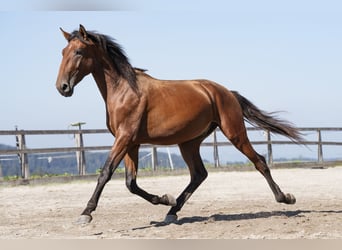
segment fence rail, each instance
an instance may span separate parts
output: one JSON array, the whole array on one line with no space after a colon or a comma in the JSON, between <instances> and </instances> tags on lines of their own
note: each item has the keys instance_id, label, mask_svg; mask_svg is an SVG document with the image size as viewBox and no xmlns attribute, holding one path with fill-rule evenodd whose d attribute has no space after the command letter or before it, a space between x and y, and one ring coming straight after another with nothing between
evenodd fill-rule
<instances>
[{"instance_id":1,"label":"fence rail","mask_svg":"<svg viewBox=\"0 0 342 250\"><path fill-rule=\"evenodd\" d=\"M83 175L86 173L85 168L85 151L91 151L110 150L112 146L84 146L83 141L83 135L88 134L107 134L110 132L106 129L75 129L71 130L0 130L0 137L12 135L16 137L17 147L16 149L8 149L0 150L0 155L18 155L21 168L21 177L27 180L30 176L28 161L28 154L35 154L75 152L77 161L78 174ZM26 145L26 137L36 135L63 135L70 134L75 136L76 146L74 147L62 147L40 148L28 148ZM316 163L324 163L323 150L323 146L342 146L342 141L327 141L322 139L322 132L342 132L342 128L328 127L320 128L317 127L313 128L300 128L299 130L303 132L315 132L317 135L315 140L306 140L300 143L307 146L312 145L317 145L317 159ZM273 159L273 146L276 145L295 144L295 142L286 139L282 140L272 140L271 133L268 131L263 131L266 135L264 140L255 141L251 141L253 145L266 145L267 149L267 160L270 165L274 164ZM217 138L218 129L213 134L211 142L206 141L202 143L202 147L213 147L213 156L215 168L216 167L220 166L219 147L233 145L228 141L219 141ZM157 148L162 146L150 145L147 144L140 147L145 148L151 148L152 168L154 171L157 167ZM255 128L247 128L248 131L262 131L262 130Z\"/></svg>"}]
</instances>

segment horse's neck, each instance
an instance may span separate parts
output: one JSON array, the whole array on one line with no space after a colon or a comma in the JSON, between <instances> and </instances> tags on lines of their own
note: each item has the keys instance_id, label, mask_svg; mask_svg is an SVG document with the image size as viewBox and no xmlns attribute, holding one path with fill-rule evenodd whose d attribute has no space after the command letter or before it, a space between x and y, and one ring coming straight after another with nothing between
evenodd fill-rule
<instances>
[{"instance_id":1,"label":"horse's neck","mask_svg":"<svg viewBox=\"0 0 342 250\"><path fill-rule=\"evenodd\" d=\"M99 68L99 70L96 70L93 74L93 76L96 82L100 92L103 98L106 103L113 97L117 95L122 95L123 93L127 93L133 91L129 85L128 85L127 81L118 75L115 69L112 68L108 69Z\"/></svg>"},{"instance_id":2,"label":"horse's neck","mask_svg":"<svg viewBox=\"0 0 342 250\"><path fill-rule=\"evenodd\" d=\"M105 67L102 65L107 63L101 63L103 64L98 64L93 73L92 74L96 82L100 92L105 102L107 101L108 95L111 95L112 89L115 83L119 80L119 76L116 72L112 67Z\"/></svg>"},{"instance_id":3,"label":"horse's neck","mask_svg":"<svg viewBox=\"0 0 342 250\"><path fill-rule=\"evenodd\" d=\"M93 76L97 84L106 105L107 125L108 128L115 137L118 128L122 122L126 119L132 119L132 121L139 121L141 117L142 111L146 100L139 95L128 83L126 80L116 74L102 70L102 72L93 73ZM137 112L130 112L134 110Z\"/></svg>"}]
</instances>

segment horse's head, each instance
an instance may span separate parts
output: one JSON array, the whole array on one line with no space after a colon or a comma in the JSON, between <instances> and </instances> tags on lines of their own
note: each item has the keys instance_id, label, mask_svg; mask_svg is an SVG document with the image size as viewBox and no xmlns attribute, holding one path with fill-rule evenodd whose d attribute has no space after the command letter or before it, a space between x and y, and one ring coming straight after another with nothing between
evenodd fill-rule
<instances>
[{"instance_id":1,"label":"horse's head","mask_svg":"<svg viewBox=\"0 0 342 250\"><path fill-rule=\"evenodd\" d=\"M74 88L83 78L85 76L92 72L94 67L94 44L92 40L88 37L88 33L82 25L80 25L79 31L75 31L70 34L61 29L64 36L68 42L68 45L62 50L63 58L60 67L59 72L56 83L56 86L58 90L63 96L67 97L72 95Z\"/></svg>"}]
</instances>

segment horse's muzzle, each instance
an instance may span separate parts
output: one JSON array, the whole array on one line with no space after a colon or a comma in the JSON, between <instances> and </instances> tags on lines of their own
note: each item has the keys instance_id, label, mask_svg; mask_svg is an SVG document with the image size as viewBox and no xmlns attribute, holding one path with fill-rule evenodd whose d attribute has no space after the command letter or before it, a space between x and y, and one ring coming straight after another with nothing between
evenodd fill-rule
<instances>
[{"instance_id":1,"label":"horse's muzzle","mask_svg":"<svg viewBox=\"0 0 342 250\"><path fill-rule=\"evenodd\" d=\"M73 92L73 86L69 83L65 82L61 84L60 84L57 88L61 95L65 96L63 97L68 97L72 96Z\"/></svg>"}]
</instances>

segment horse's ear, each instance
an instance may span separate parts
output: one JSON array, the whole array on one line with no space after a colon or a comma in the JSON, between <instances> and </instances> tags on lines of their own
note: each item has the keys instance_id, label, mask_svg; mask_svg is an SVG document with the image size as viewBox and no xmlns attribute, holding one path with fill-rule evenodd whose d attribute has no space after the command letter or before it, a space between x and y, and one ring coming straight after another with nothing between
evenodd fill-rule
<instances>
[{"instance_id":1,"label":"horse's ear","mask_svg":"<svg viewBox=\"0 0 342 250\"><path fill-rule=\"evenodd\" d=\"M69 41L71 34L65 31L61 28L60 29L61 31L66 40Z\"/></svg>"},{"instance_id":2,"label":"horse's ear","mask_svg":"<svg viewBox=\"0 0 342 250\"><path fill-rule=\"evenodd\" d=\"M80 23L79 32L82 38L86 41L88 36L87 32L83 25L81 24Z\"/></svg>"}]
</instances>

